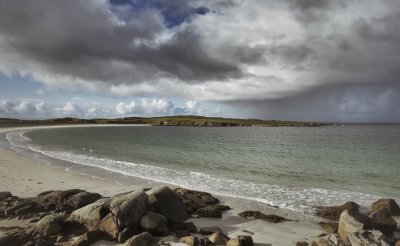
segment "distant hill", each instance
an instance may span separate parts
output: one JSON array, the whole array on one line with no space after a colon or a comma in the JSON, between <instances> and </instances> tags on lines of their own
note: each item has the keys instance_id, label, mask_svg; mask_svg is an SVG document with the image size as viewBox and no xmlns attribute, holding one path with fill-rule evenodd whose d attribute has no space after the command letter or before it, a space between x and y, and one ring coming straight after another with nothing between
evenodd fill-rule
<instances>
[{"instance_id":1,"label":"distant hill","mask_svg":"<svg viewBox=\"0 0 400 246\"><path fill-rule=\"evenodd\" d=\"M154 117L149 118L139 117L131 117L111 119L89 119L69 118L71 117L40 120L24 120L5 118L0 118L0 127L23 126L54 125L77 124L147 124L155 126L187 126L210 127L222 127L245 126L256 126L275 127L282 126L313 127L326 125L321 123L313 122L282 121L274 120L244 119L225 118L215 117L192 116L176 116Z\"/></svg>"}]
</instances>

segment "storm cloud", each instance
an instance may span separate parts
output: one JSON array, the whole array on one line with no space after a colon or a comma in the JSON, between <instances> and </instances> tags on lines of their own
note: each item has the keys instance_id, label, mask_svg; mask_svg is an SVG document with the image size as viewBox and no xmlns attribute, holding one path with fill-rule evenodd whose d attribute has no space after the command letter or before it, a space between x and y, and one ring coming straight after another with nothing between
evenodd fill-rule
<instances>
[{"instance_id":1,"label":"storm cloud","mask_svg":"<svg viewBox=\"0 0 400 246\"><path fill-rule=\"evenodd\" d=\"M202 1L186 0L173 1L149 0L138 1L120 0L82 0L72 1L52 0L0 0L0 72L9 76L17 74L31 78L53 88L80 88L105 95L128 97L133 96L163 98L172 97L198 101L211 101L236 107L241 116L240 110L253 113L249 117L336 121L396 121L400 119L395 108L400 107L399 97L400 55L400 3L396 0L379 1L339 0L296 0L272 1L258 0L250 1L228 0Z\"/></svg>"}]
</instances>

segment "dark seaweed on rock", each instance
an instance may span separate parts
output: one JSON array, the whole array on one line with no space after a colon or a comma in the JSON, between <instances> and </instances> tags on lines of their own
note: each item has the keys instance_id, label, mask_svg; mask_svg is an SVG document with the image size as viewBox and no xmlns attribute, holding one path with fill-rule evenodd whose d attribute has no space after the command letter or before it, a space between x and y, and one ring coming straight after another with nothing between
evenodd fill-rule
<instances>
[{"instance_id":1,"label":"dark seaweed on rock","mask_svg":"<svg viewBox=\"0 0 400 246\"><path fill-rule=\"evenodd\" d=\"M257 220L259 219L270 222L277 223L285 221L290 221L290 220L280 216L274 215L268 215L264 214L259 211L245 211L238 214L238 215L246 219L253 219Z\"/></svg>"}]
</instances>

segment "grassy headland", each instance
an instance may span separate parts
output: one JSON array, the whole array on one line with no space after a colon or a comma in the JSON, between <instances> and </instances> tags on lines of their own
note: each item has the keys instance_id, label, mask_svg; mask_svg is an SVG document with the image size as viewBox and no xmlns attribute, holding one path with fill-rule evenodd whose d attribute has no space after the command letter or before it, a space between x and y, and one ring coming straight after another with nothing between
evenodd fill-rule
<instances>
[{"instance_id":1,"label":"grassy headland","mask_svg":"<svg viewBox=\"0 0 400 246\"><path fill-rule=\"evenodd\" d=\"M131 117L111 119L94 119L64 118L60 118L40 120L25 120L6 118L0 118L0 127L30 126L51 125L80 124L147 124L155 126L190 126L213 127L251 126L277 127L282 126L309 127L322 126L326 124L315 122L282 121L276 120L243 119L213 117L193 116L166 116L164 117L153 117L149 118L139 117Z\"/></svg>"}]
</instances>

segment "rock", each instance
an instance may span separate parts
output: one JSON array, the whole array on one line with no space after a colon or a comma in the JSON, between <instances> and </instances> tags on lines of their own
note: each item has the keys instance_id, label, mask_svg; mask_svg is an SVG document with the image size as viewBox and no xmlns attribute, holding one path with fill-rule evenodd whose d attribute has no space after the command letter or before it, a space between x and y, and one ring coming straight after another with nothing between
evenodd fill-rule
<instances>
[{"instance_id":1,"label":"rock","mask_svg":"<svg viewBox=\"0 0 400 246\"><path fill-rule=\"evenodd\" d=\"M184 225L185 225L186 229L193 233L197 233L197 229L193 222L185 222Z\"/></svg>"},{"instance_id":2,"label":"rock","mask_svg":"<svg viewBox=\"0 0 400 246\"><path fill-rule=\"evenodd\" d=\"M323 230L329 234L336 234L338 231L338 223L334 222L319 222L321 223L317 223L322 227Z\"/></svg>"},{"instance_id":3,"label":"rock","mask_svg":"<svg viewBox=\"0 0 400 246\"><path fill-rule=\"evenodd\" d=\"M67 202L68 198L74 195L85 191L78 189L69 189L71 190L67 190L63 191L62 190L52 191L48 191L40 193L36 198L36 201L40 204L47 210L53 210L58 209L62 210L69 209L72 207L68 204L64 204ZM73 205L72 208L76 208Z\"/></svg>"},{"instance_id":4,"label":"rock","mask_svg":"<svg viewBox=\"0 0 400 246\"><path fill-rule=\"evenodd\" d=\"M387 209L382 209L371 213L369 216L371 219L373 224L373 228L380 231L384 234L387 235L391 235L395 231L397 227L397 223L391 216L391 212Z\"/></svg>"},{"instance_id":5,"label":"rock","mask_svg":"<svg viewBox=\"0 0 400 246\"><path fill-rule=\"evenodd\" d=\"M17 228L6 231L0 231L0 245L9 246L20 246L30 241L32 239L31 238L25 230L21 228Z\"/></svg>"},{"instance_id":6,"label":"rock","mask_svg":"<svg viewBox=\"0 0 400 246\"><path fill-rule=\"evenodd\" d=\"M142 218L140 222L140 224L143 230L149 232L154 235L160 235L164 234L167 230L167 222L166 218L162 215L155 213L151 212L147 212Z\"/></svg>"},{"instance_id":7,"label":"rock","mask_svg":"<svg viewBox=\"0 0 400 246\"><path fill-rule=\"evenodd\" d=\"M335 221L338 221L342 212L346 210L353 210L358 212L359 210L359 206L357 203L353 202L347 202L344 204L339 206L327 207L319 206L321 207L316 207L316 215L317 215L323 218Z\"/></svg>"},{"instance_id":8,"label":"rock","mask_svg":"<svg viewBox=\"0 0 400 246\"><path fill-rule=\"evenodd\" d=\"M156 202L157 210L169 220L176 222L184 222L187 218L186 208L181 198L178 193L166 186L157 187L152 189L147 192L151 198L152 196Z\"/></svg>"},{"instance_id":9,"label":"rock","mask_svg":"<svg viewBox=\"0 0 400 246\"><path fill-rule=\"evenodd\" d=\"M340 239L338 239L336 235L332 234L328 234L330 235L327 235L320 237L316 239L312 242L311 246L340 246L342 245Z\"/></svg>"},{"instance_id":10,"label":"rock","mask_svg":"<svg viewBox=\"0 0 400 246\"><path fill-rule=\"evenodd\" d=\"M239 238L233 238L235 239L230 239L226 244L226 246L242 246L240 242Z\"/></svg>"},{"instance_id":11,"label":"rock","mask_svg":"<svg viewBox=\"0 0 400 246\"><path fill-rule=\"evenodd\" d=\"M139 227L141 218L148 212L150 208L149 199L148 195L146 193L138 191L133 191L135 192L130 192L125 194L121 194L113 197L110 203L110 209L111 213L115 216L117 221L118 227L130 227L135 228Z\"/></svg>"},{"instance_id":12,"label":"rock","mask_svg":"<svg viewBox=\"0 0 400 246\"><path fill-rule=\"evenodd\" d=\"M372 204L372 212L376 212L383 209L387 209L393 216L400 216L400 208L396 201L392 199L379 199L379 200Z\"/></svg>"},{"instance_id":13,"label":"rock","mask_svg":"<svg viewBox=\"0 0 400 246\"><path fill-rule=\"evenodd\" d=\"M76 222L82 225L89 231L95 231L100 229L100 221L107 215L109 211L107 207L110 201L111 200L107 198L103 198L93 203L76 210L72 213L68 219L69 221Z\"/></svg>"},{"instance_id":14,"label":"rock","mask_svg":"<svg viewBox=\"0 0 400 246\"><path fill-rule=\"evenodd\" d=\"M34 229L36 232L40 233L45 236L49 236L57 234L61 232L62 232L64 223L64 215L60 214L51 214L44 217L35 224Z\"/></svg>"},{"instance_id":15,"label":"rock","mask_svg":"<svg viewBox=\"0 0 400 246\"><path fill-rule=\"evenodd\" d=\"M200 228L200 234L207 235L208 235L218 232L222 232L222 229L219 227L213 226L215 227L204 227Z\"/></svg>"},{"instance_id":16,"label":"rock","mask_svg":"<svg viewBox=\"0 0 400 246\"><path fill-rule=\"evenodd\" d=\"M222 218L222 211L229 210L230 210L230 208L229 206L221 205L207 205L209 206L202 207L198 209L195 213L202 217L213 218Z\"/></svg>"},{"instance_id":17,"label":"rock","mask_svg":"<svg viewBox=\"0 0 400 246\"><path fill-rule=\"evenodd\" d=\"M371 231L365 230L348 234L348 238L352 246L389 246L389 244L387 240L384 235L380 232L376 230Z\"/></svg>"},{"instance_id":18,"label":"rock","mask_svg":"<svg viewBox=\"0 0 400 246\"><path fill-rule=\"evenodd\" d=\"M1 192L0 193L0 201L7 198L12 196L11 192L5 191Z\"/></svg>"},{"instance_id":19,"label":"rock","mask_svg":"<svg viewBox=\"0 0 400 246\"><path fill-rule=\"evenodd\" d=\"M300 241L302 242L296 242L296 246L309 246L309 243L304 241Z\"/></svg>"},{"instance_id":20,"label":"rock","mask_svg":"<svg viewBox=\"0 0 400 246\"><path fill-rule=\"evenodd\" d=\"M137 229L134 229L132 228L127 227L125 228L121 231L119 232L118 237L118 242L121 243L125 243L126 239L127 240L136 234L138 234L138 233Z\"/></svg>"},{"instance_id":21,"label":"rock","mask_svg":"<svg viewBox=\"0 0 400 246\"><path fill-rule=\"evenodd\" d=\"M146 232L145 232L138 235L134 236L125 242L125 246L157 246L157 241L150 233Z\"/></svg>"},{"instance_id":22,"label":"rock","mask_svg":"<svg viewBox=\"0 0 400 246\"><path fill-rule=\"evenodd\" d=\"M177 230L175 231L176 237L180 238L184 237L189 236L191 235L190 231L185 229L186 230Z\"/></svg>"},{"instance_id":23,"label":"rock","mask_svg":"<svg viewBox=\"0 0 400 246\"><path fill-rule=\"evenodd\" d=\"M196 191L180 188L176 188L175 190L181 197L186 207L188 213L193 213L197 211L197 209L210 205L218 204L219 200L211 195L210 193L204 192Z\"/></svg>"},{"instance_id":24,"label":"rock","mask_svg":"<svg viewBox=\"0 0 400 246\"><path fill-rule=\"evenodd\" d=\"M179 241L179 242L187 244L191 246L199 246L199 241L197 237L189 236L188 236L181 238Z\"/></svg>"},{"instance_id":25,"label":"rock","mask_svg":"<svg viewBox=\"0 0 400 246\"><path fill-rule=\"evenodd\" d=\"M238 236L237 238L231 239L226 243L226 246L254 246L252 238L249 236Z\"/></svg>"},{"instance_id":26,"label":"rock","mask_svg":"<svg viewBox=\"0 0 400 246\"><path fill-rule=\"evenodd\" d=\"M213 243L217 245L226 245L226 244L230 239L230 238L221 232L215 232L217 233L213 233L209 238L209 240Z\"/></svg>"},{"instance_id":27,"label":"rock","mask_svg":"<svg viewBox=\"0 0 400 246\"><path fill-rule=\"evenodd\" d=\"M39 207L37 203L31 200L23 200L10 207L6 209L5 210L4 212L6 216L11 216L16 214L15 212L20 209L24 209L28 208L28 210L32 210L37 207Z\"/></svg>"},{"instance_id":28,"label":"rock","mask_svg":"<svg viewBox=\"0 0 400 246\"><path fill-rule=\"evenodd\" d=\"M207 238L201 238L200 241L200 245L203 246L208 246L215 245Z\"/></svg>"},{"instance_id":29,"label":"rock","mask_svg":"<svg viewBox=\"0 0 400 246\"><path fill-rule=\"evenodd\" d=\"M40 239L36 242L35 246L54 246L54 243L50 241L44 239Z\"/></svg>"},{"instance_id":30,"label":"rock","mask_svg":"<svg viewBox=\"0 0 400 246\"><path fill-rule=\"evenodd\" d=\"M101 220L100 225L100 231L102 231L104 232L113 239L116 239L118 236L119 231L116 219L110 212L108 215L107 215Z\"/></svg>"},{"instance_id":31,"label":"rock","mask_svg":"<svg viewBox=\"0 0 400 246\"><path fill-rule=\"evenodd\" d=\"M69 197L67 202L66 203L73 207L77 209L92 203L102 198L102 197L100 194L96 193L90 193L85 191L73 195Z\"/></svg>"},{"instance_id":32,"label":"rock","mask_svg":"<svg viewBox=\"0 0 400 246\"><path fill-rule=\"evenodd\" d=\"M61 235L56 238L56 243L62 243L68 241L68 237Z\"/></svg>"},{"instance_id":33,"label":"rock","mask_svg":"<svg viewBox=\"0 0 400 246\"><path fill-rule=\"evenodd\" d=\"M249 219L249 218L257 220L258 219L275 223L278 223L284 221L289 221L288 219L275 215L266 215L262 213L259 211L245 211L238 214L238 215L244 218Z\"/></svg>"},{"instance_id":34,"label":"rock","mask_svg":"<svg viewBox=\"0 0 400 246\"><path fill-rule=\"evenodd\" d=\"M345 209L340 216L339 222L338 233L340 237L345 245L349 245L350 243L348 236L351 233L358 232L362 230L368 230L372 229L372 222L370 218L369 217L354 210L349 211Z\"/></svg>"}]
</instances>

